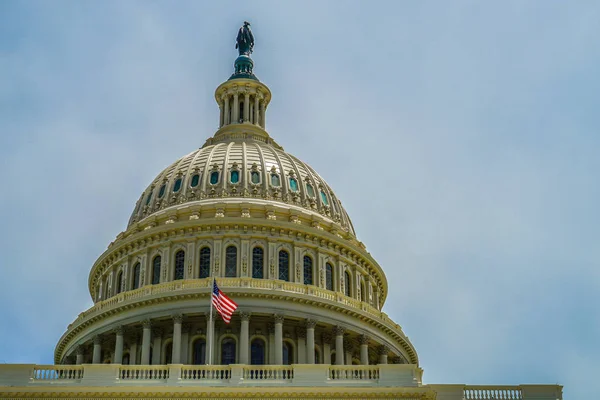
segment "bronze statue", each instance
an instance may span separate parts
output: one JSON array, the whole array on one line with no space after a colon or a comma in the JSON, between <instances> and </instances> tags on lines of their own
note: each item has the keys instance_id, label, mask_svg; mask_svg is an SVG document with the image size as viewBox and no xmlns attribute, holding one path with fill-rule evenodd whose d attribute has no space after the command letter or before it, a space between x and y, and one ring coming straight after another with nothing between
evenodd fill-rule
<instances>
[{"instance_id":1,"label":"bronze statue","mask_svg":"<svg viewBox=\"0 0 600 400\"><path fill-rule=\"evenodd\" d=\"M250 28L250 23L245 20L243 26L239 29L236 41L236 49L238 49L239 55L245 55L249 56L252 53L254 44L254 38Z\"/></svg>"}]
</instances>

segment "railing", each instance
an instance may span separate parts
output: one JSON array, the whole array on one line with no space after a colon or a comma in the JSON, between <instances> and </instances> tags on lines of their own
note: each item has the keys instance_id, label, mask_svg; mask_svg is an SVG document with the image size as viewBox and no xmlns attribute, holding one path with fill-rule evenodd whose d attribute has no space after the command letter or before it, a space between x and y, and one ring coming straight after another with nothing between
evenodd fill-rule
<instances>
[{"instance_id":1,"label":"railing","mask_svg":"<svg viewBox=\"0 0 600 400\"><path fill-rule=\"evenodd\" d=\"M162 365L153 366L147 365L142 365L138 366L119 366L119 378L122 380L165 380L169 378L169 367Z\"/></svg>"},{"instance_id":2,"label":"railing","mask_svg":"<svg viewBox=\"0 0 600 400\"><path fill-rule=\"evenodd\" d=\"M264 365L262 366L245 366L243 369L243 378L246 380L258 380L262 381L269 380L277 380L281 381L292 380L294 376L294 372L292 366L268 366Z\"/></svg>"},{"instance_id":3,"label":"railing","mask_svg":"<svg viewBox=\"0 0 600 400\"><path fill-rule=\"evenodd\" d=\"M379 367L373 366L330 366L329 371L329 378L332 380L376 381L379 380L380 375L379 372Z\"/></svg>"},{"instance_id":4,"label":"railing","mask_svg":"<svg viewBox=\"0 0 600 400\"><path fill-rule=\"evenodd\" d=\"M31 377L33 381L74 381L81 380L83 376L83 366L71 366L34 366Z\"/></svg>"},{"instance_id":5,"label":"railing","mask_svg":"<svg viewBox=\"0 0 600 400\"><path fill-rule=\"evenodd\" d=\"M183 366L181 369L181 380L188 381L228 381L231 377L231 368L228 366L222 366L219 365L215 366Z\"/></svg>"},{"instance_id":6,"label":"railing","mask_svg":"<svg viewBox=\"0 0 600 400\"><path fill-rule=\"evenodd\" d=\"M523 400L521 388L517 386L507 386L503 387L493 386L466 386L464 389L464 400Z\"/></svg>"}]
</instances>

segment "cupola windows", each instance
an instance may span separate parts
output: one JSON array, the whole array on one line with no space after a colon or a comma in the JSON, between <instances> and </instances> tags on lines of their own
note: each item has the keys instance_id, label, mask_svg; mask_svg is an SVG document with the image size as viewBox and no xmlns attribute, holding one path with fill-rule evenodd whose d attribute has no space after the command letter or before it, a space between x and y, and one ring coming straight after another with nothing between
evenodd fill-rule
<instances>
[{"instance_id":1,"label":"cupola windows","mask_svg":"<svg viewBox=\"0 0 600 400\"><path fill-rule=\"evenodd\" d=\"M251 171L250 175L251 179L251 182L254 184L259 184L260 182L260 173L257 171Z\"/></svg>"},{"instance_id":2,"label":"cupola windows","mask_svg":"<svg viewBox=\"0 0 600 400\"><path fill-rule=\"evenodd\" d=\"M289 177L289 182L291 191L297 192L298 190L298 183L296 179L291 177L290 179Z\"/></svg>"},{"instance_id":3,"label":"cupola windows","mask_svg":"<svg viewBox=\"0 0 600 400\"><path fill-rule=\"evenodd\" d=\"M145 205L149 205L152 197L152 190L148 195L146 199Z\"/></svg>"},{"instance_id":4,"label":"cupola windows","mask_svg":"<svg viewBox=\"0 0 600 400\"><path fill-rule=\"evenodd\" d=\"M190 186L193 188L197 186L198 186L200 177L200 175L196 173L191 177Z\"/></svg>"},{"instance_id":5,"label":"cupola windows","mask_svg":"<svg viewBox=\"0 0 600 400\"><path fill-rule=\"evenodd\" d=\"M307 183L306 186L307 191L308 195L308 196L313 198L315 197L315 193L313 187L310 183Z\"/></svg>"},{"instance_id":6,"label":"cupola windows","mask_svg":"<svg viewBox=\"0 0 600 400\"><path fill-rule=\"evenodd\" d=\"M166 184L164 184L160 187L159 191L158 198L162 198L164 195L166 187Z\"/></svg>"},{"instance_id":7,"label":"cupola windows","mask_svg":"<svg viewBox=\"0 0 600 400\"><path fill-rule=\"evenodd\" d=\"M210 175L210 184L212 185L216 185L219 181L219 172L217 171L212 171Z\"/></svg>"},{"instance_id":8,"label":"cupola windows","mask_svg":"<svg viewBox=\"0 0 600 400\"><path fill-rule=\"evenodd\" d=\"M281 183L280 182L280 178L278 174L274 173L272 173L271 176L271 185L274 186L279 187Z\"/></svg>"},{"instance_id":9,"label":"cupola windows","mask_svg":"<svg viewBox=\"0 0 600 400\"><path fill-rule=\"evenodd\" d=\"M181 189L182 183L182 178L178 178L175 182L173 188L173 192L176 193Z\"/></svg>"},{"instance_id":10,"label":"cupola windows","mask_svg":"<svg viewBox=\"0 0 600 400\"><path fill-rule=\"evenodd\" d=\"M239 171L237 170L232 170L230 173L230 182L233 184L237 184L239 181Z\"/></svg>"},{"instance_id":11,"label":"cupola windows","mask_svg":"<svg viewBox=\"0 0 600 400\"><path fill-rule=\"evenodd\" d=\"M324 191L321 190L320 194L321 196L322 201L324 205L328 206L329 204L327 196Z\"/></svg>"}]
</instances>

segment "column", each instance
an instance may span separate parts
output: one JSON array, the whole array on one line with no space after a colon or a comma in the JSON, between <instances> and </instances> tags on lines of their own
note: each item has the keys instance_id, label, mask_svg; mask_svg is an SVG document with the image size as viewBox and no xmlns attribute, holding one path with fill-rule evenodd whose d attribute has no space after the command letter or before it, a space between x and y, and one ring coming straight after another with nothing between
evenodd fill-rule
<instances>
[{"instance_id":1,"label":"column","mask_svg":"<svg viewBox=\"0 0 600 400\"><path fill-rule=\"evenodd\" d=\"M336 356L336 365L344 365L344 337L343 337L345 330L342 326L336 326L333 332L335 336Z\"/></svg>"},{"instance_id":2,"label":"column","mask_svg":"<svg viewBox=\"0 0 600 400\"><path fill-rule=\"evenodd\" d=\"M183 318L181 314L176 314L173 318L174 325L173 332L172 358L172 364L181 364L181 342L182 320Z\"/></svg>"},{"instance_id":3,"label":"column","mask_svg":"<svg viewBox=\"0 0 600 400\"><path fill-rule=\"evenodd\" d=\"M249 364L249 331L249 325L250 313L246 312L240 312L241 322L240 340L239 355L239 364Z\"/></svg>"},{"instance_id":4,"label":"column","mask_svg":"<svg viewBox=\"0 0 600 400\"><path fill-rule=\"evenodd\" d=\"M158 328L152 329L153 345L152 359L151 362L154 365L160 365L161 363L162 338L162 330Z\"/></svg>"},{"instance_id":5,"label":"column","mask_svg":"<svg viewBox=\"0 0 600 400\"><path fill-rule=\"evenodd\" d=\"M148 318L142 322L143 327L142 344L141 360L140 365L148 365L150 362L150 354L151 332L151 322Z\"/></svg>"},{"instance_id":6,"label":"column","mask_svg":"<svg viewBox=\"0 0 600 400\"><path fill-rule=\"evenodd\" d=\"M220 115L219 124L219 128L223 126L224 124L224 99L225 98L221 97L221 101L219 104Z\"/></svg>"},{"instance_id":7,"label":"column","mask_svg":"<svg viewBox=\"0 0 600 400\"><path fill-rule=\"evenodd\" d=\"M224 125L226 125L230 123L230 111L229 102L230 104L229 98L227 95L224 95Z\"/></svg>"},{"instance_id":8,"label":"column","mask_svg":"<svg viewBox=\"0 0 600 400\"><path fill-rule=\"evenodd\" d=\"M130 348L130 365L135 365L137 362L137 354L138 342L139 338L138 334L133 334L131 338L132 342Z\"/></svg>"},{"instance_id":9,"label":"column","mask_svg":"<svg viewBox=\"0 0 600 400\"><path fill-rule=\"evenodd\" d=\"M114 331L116 335L115 348L114 359L114 363L119 364L123 363L122 362L123 356L123 327L121 326L117 326Z\"/></svg>"},{"instance_id":10,"label":"column","mask_svg":"<svg viewBox=\"0 0 600 400\"><path fill-rule=\"evenodd\" d=\"M101 337L98 335L93 338L93 358L92 362L93 364L97 364L101 363Z\"/></svg>"},{"instance_id":11,"label":"column","mask_svg":"<svg viewBox=\"0 0 600 400\"><path fill-rule=\"evenodd\" d=\"M316 321L309 318L306 322L306 364L315 364L315 345L314 330L316 325Z\"/></svg>"},{"instance_id":12,"label":"column","mask_svg":"<svg viewBox=\"0 0 600 400\"><path fill-rule=\"evenodd\" d=\"M254 97L254 123L255 125L259 125L259 101L258 92Z\"/></svg>"},{"instance_id":13,"label":"column","mask_svg":"<svg viewBox=\"0 0 600 400\"><path fill-rule=\"evenodd\" d=\"M277 313L274 317L275 325L275 334L274 332L275 340L275 365L283 365L283 356L282 352L283 340L283 336L282 327L284 319L284 315L277 315Z\"/></svg>"},{"instance_id":14,"label":"column","mask_svg":"<svg viewBox=\"0 0 600 400\"><path fill-rule=\"evenodd\" d=\"M250 106L250 95L248 91L245 91L244 104L244 108L243 112L244 112L243 116L243 120L244 122L248 122L250 118L249 110Z\"/></svg>"},{"instance_id":15,"label":"column","mask_svg":"<svg viewBox=\"0 0 600 400\"><path fill-rule=\"evenodd\" d=\"M322 336L322 344L323 354L322 356L323 360L323 364L330 365L331 363L331 345L332 335L329 333L324 333Z\"/></svg>"},{"instance_id":16,"label":"column","mask_svg":"<svg viewBox=\"0 0 600 400\"><path fill-rule=\"evenodd\" d=\"M348 337L344 342L344 353L345 365L352 365L352 352L353 348L352 344L349 339Z\"/></svg>"},{"instance_id":17,"label":"column","mask_svg":"<svg viewBox=\"0 0 600 400\"><path fill-rule=\"evenodd\" d=\"M206 359L208 365L214 365L214 352L215 354L214 347L214 319L210 319L209 314L210 313L206 313L207 325L206 332L207 336Z\"/></svg>"},{"instance_id":18,"label":"column","mask_svg":"<svg viewBox=\"0 0 600 400\"><path fill-rule=\"evenodd\" d=\"M239 121L239 102L238 91L234 92L233 109L233 119L232 123L238 123Z\"/></svg>"},{"instance_id":19,"label":"column","mask_svg":"<svg viewBox=\"0 0 600 400\"><path fill-rule=\"evenodd\" d=\"M306 345L306 330L302 328L296 328L297 344L297 364L307 364L306 358L306 354L307 350Z\"/></svg>"},{"instance_id":20,"label":"column","mask_svg":"<svg viewBox=\"0 0 600 400\"><path fill-rule=\"evenodd\" d=\"M265 128L265 117L266 101L264 100L262 100L260 104L260 126L263 128Z\"/></svg>"},{"instance_id":21,"label":"column","mask_svg":"<svg viewBox=\"0 0 600 400\"><path fill-rule=\"evenodd\" d=\"M83 346L79 345L76 349L76 365L81 365L83 362Z\"/></svg>"},{"instance_id":22,"label":"column","mask_svg":"<svg viewBox=\"0 0 600 400\"><path fill-rule=\"evenodd\" d=\"M370 338L366 335L364 334L359 337L360 349L360 355L361 365L369 365L368 346L369 340Z\"/></svg>"},{"instance_id":23,"label":"column","mask_svg":"<svg viewBox=\"0 0 600 400\"><path fill-rule=\"evenodd\" d=\"M378 350L379 354L379 364L387 364L388 352L389 350L387 346L383 345L381 345Z\"/></svg>"},{"instance_id":24,"label":"column","mask_svg":"<svg viewBox=\"0 0 600 400\"><path fill-rule=\"evenodd\" d=\"M275 365L275 345L274 347L275 338L274 336L275 328L273 323L268 323L267 327L269 335L269 362L268 360L269 365Z\"/></svg>"}]
</instances>

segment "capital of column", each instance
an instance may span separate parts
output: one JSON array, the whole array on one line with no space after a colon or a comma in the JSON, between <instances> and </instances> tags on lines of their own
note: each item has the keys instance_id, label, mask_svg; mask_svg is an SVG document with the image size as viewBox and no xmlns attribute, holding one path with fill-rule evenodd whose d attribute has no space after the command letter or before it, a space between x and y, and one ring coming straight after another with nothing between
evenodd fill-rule
<instances>
[{"instance_id":1,"label":"capital of column","mask_svg":"<svg viewBox=\"0 0 600 400\"><path fill-rule=\"evenodd\" d=\"M307 330L308 329L314 329L317 323L317 321L313 319L307 319L305 322Z\"/></svg>"},{"instance_id":2,"label":"capital of column","mask_svg":"<svg viewBox=\"0 0 600 400\"><path fill-rule=\"evenodd\" d=\"M389 347L385 345L380 345L378 348L378 354L381 355L387 355L389 351Z\"/></svg>"},{"instance_id":3,"label":"capital of column","mask_svg":"<svg viewBox=\"0 0 600 400\"><path fill-rule=\"evenodd\" d=\"M391 363L394 364L404 364L402 357L398 356L396 356L391 358Z\"/></svg>"},{"instance_id":4,"label":"capital of column","mask_svg":"<svg viewBox=\"0 0 600 400\"><path fill-rule=\"evenodd\" d=\"M302 338L302 339L306 338L306 330L301 328L296 328L296 335L298 338Z\"/></svg>"},{"instance_id":5,"label":"capital of column","mask_svg":"<svg viewBox=\"0 0 600 400\"><path fill-rule=\"evenodd\" d=\"M250 319L251 314L252 313L243 311L239 313L242 321L249 321Z\"/></svg>"},{"instance_id":6,"label":"capital of column","mask_svg":"<svg viewBox=\"0 0 600 400\"><path fill-rule=\"evenodd\" d=\"M142 325L144 329L150 329L152 325L152 323L150 319L146 319L142 321Z\"/></svg>"},{"instance_id":7,"label":"capital of column","mask_svg":"<svg viewBox=\"0 0 600 400\"><path fill-rule=\"evenodd\" d=\"M284 315L279 314L275 314L274 317L275 324L283 324L285 318Z\"/></svg>"},{"instance_id":8,"label":"capital of column","mask_svg":"<svg viewBox=\"0 0 600 400\"><path fill-rule=\"evenodd\" d=\"M121 325L114 327L113 332L117 335L123 335L124 329L122 325Z\"/></svg>"},{"instance_id":9,"label":"capital of column","mask_svg":"<svg viewBox=\"0 0 600 400\"><path fill-rule=\"evenodd\" d=\"M99 335L97 335L93 337L93 341L94 345L101 345L102 343L102 337Z\"/></svg>"},{"instance_id":10,"label":"capital of column","mask_svg":"<svg viewBox=\"0 0 600 400\"><path fill-rule=\"evenodd\" d=\"M369 335L363 334L359 336L359 343L362 345L367 345L369 343L370 339Z\"/></svg>"},{"instance_id":11,"label":"capital of column","mask_svg":"<svg viewBox=\"0 0 600 400\"><path fill-rule=\"evenodd\" d=\"M346 329L340 326L335 326L333 329L333 334L336 336L342 336L344 334L345 330Z\"/></svg>"},{"instance_id":12,"label":"capital of column","mask_svg":"<svg viewBox=\"0 0 600 400\"><path fill-rule=\"evenodd\" d=\"M176 323L181 324L183 320L183 315L181 314L176 314L172 316L173 322Z\"/></svg>"},{"instance_id":13,"label":"capital of column","mask_svg":"<svg viewBox=\"0 0 600 400\"><path fill-rule=\"evenodd\" d=\"M331 344L332 339L332 335L329 333L323 333L322 335L322 339L323 343L327 344Z\"/></svg>"}]
</instances>

